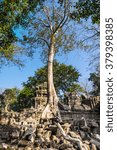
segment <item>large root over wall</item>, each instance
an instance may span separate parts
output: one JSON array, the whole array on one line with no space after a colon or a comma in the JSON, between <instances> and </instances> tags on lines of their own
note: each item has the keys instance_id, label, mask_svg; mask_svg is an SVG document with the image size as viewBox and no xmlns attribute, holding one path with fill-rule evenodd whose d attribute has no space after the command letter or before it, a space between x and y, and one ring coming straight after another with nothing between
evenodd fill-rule
<instances>
[{"instance_id":1,"label":"large root over wall","mask_svg":"<svg viewBox=\"0 0 117 150\"><path fill-rule=\"evenodd\" d=\"M68 141L76 145L77 145L78 149L81 150L88 150L88 149L81 139L79 136L79 138L75 138L70 136L66 134L62 127L59 123L56 123L56 124L64 138ZM100 148L100 143L98 141L91 138L90 139L90 143L93 144L93 150L96 150L96 146L99 150Z\"/></svg>"}]
</instances>

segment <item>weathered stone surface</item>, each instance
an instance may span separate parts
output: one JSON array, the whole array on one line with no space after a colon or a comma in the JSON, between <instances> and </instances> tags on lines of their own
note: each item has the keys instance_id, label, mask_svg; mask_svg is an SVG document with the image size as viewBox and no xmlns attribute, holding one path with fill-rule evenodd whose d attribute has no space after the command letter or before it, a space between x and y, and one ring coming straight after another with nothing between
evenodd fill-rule
<instances>
[{"instance_id":1,"label":"weathered stone surface","mask_svg":"<svg viewBox=\"0 0 117 150\"><path fill-rule=\"evenodd\" d=\"M65 150L69 148L69 149L74 147L73 146L71 143L63 143L59 146L59 150Z\"/></svg>"},{"instance_id":2,"label":"weathered stone surface","mask_svg":"<svg viewBox=\"0 0 117 150\"><path fill-rule=\"evenodd\" d=\"M45 143L46 142L50 143L51 139L50 140L51 135L51 131L45 131L44 136Z\"/></svg>"},{"instance_id":3,"label":"weathered stone surface","mask_svg":"<svg viewBox=\"0 0 117 150\"><path fill-rule=\"evenodd\" d=\"M56 142L55 143L55 144L59 144L60 140L61 139L57 138L57 136L53 135L52 137L52 141Z\"/></svg>"},{"instance_id":4,"label":"weathered stone surface","mask_svg":"<svg viewBox=\"0 0 117 150\"><path fill-rule=\"evenodd\" d=\"M32 144L33 142L34 144L36 135L34 133L32 134L28 137L29 141L31 141Z\"/></svg>"},{"instance_id":5,"label":"weathered stone surface","mask_svg":"<svg viewBox=\"0 0 117 150\"><path fill-rule=\"evenodd\" d=\"M82 139L84 139L86 135L85 132L80 130L79 133L80 131L80 135Z\"/></svg>"},{"instance_id":6,"label":"weathered stone surface","mask_svg":"<svg viewBox=\"0 0 117 150\"><path fill-rule=\"evenodd\" d=\"M17 145L19 141L19 139L11 139L11 145Z\"/></svg>"},{"instance_id":7,"label":"weathered stone surface","mask_svg":"<svg viewBox=\"0 0 117 150\"><path fill-rule=\"evenodd\" d=\"M7 134L8 135L10 135L10 140L12 145L18 145L18 150L22 148L32 150L36 148L40 150L43 148L44 149L50 149L48 148L55 149L64 149L73 150L77 149L77 145L75 144L73 147L73 143L70 142L64 139L64 138L59 130L56 125L50 125L44 124L46 125L41 125L36 128L29 128L23 131L21 129L22 135L19 130L12 129L12 133L10 130ZM86 150L84 149L90 150L89 146L90 144L90 139L93 138L98 144L99 139L99 135L97 134L90 134L87 132L82 130L76 131L78 132L72 131L71 132L71 128L70 130L71 125L67 123L65 123L61 125L66 134L67 134L72 138L79 139L82 143L83 141L83 149ZM83 122L79 125L81 125L81 130L84 125L87 126L88 126L84 119L83 118ZM7 141L6 142L8 141L7 138L2 138ZM92 149L96 150L94 149L97 147L93 146L94 148ZM32 145L33 147L33 148L31 147ZM6 125L5 128L6 130ZM88 134L88 139L87 137Z\"/></svg>"},{"instance_id":8,"label":"weathered stone surface","mask_svg":"<svg viewBox=\"0 0 117 150\"><path fill-rule=\"evenodd\" d=\"M7 141L10 137L9 136L9 132L5 132L5 131L1 133L1 139L7 139Z\"/></svg>"},{"instance_id":9,"label":"weathered stone surface","mask_svg":"<svg viewBox=\"0 0 117 150\"><path fill-rule=\"evenodd\" d=\"M12 139L18 139L20 135L19 131L15 130L17 131L13 131L10 136Z\"/></svg>"},{"instance_id":10,"label":"weathered stone surface","mask_svg":"<svg viewBox=\"0 0 117 150\"><path fill-rule=\"evenodd\" d=\"M2 143L0 148L3 149L7 149L9 147L8 144L4 143Z\"/></svg>"},{"instance_id":11,"label":"weathered stone surface","mask_svg":"<svg viewBox=\"0 0 117 150\"><path fill-rule=\"evenodd\" d=\"M41 150L41 148L40 147L36 147L35 150Z\"/></svg>"},{"instance_id":12,"label":"weathered stone surface","mask_svg":"<svg viewBox=\"0 0 117 150\"><path fill-rule=\"evenodd\" d=\"M64 104L69 106L69 109L74 110L91 110L91 109L95 110L95 108L98 104L100 100L100 97L98 96L92 96L88 97L84 96L79 97L77 94L78 93L72 92L67 92L66 94L65 92L64 99Z\"/></svg>"},{"instance_id":13,"label":"weathered stone surface","mask_svg":"<svg viewBox=\"0 0 117 150\"><path fill-rule=\"evenodd\" d=\"M67 123L63 124L65 125L62 125L63 128L66 133L68 133L70 130L71 124Z\"/></svg>"},{"instance_id":14,"label":"weathered stone surface","mask_svg":"<svg viewBox=\"0 0 117 150\"><path fill-rule=\"evenodd\" d=\"M25 140L20 140L18 144L19 147L25 147L30 144L29 141Z\"/></svg>"},{"instance_id":15,"label":"weathered stone surface","mask_svg":"<svg viewBox=\"0 0 117 150\"><path fill-rule=\"evenodd\" d=\"M96 146L93 144L92 145L92 150L97 150Z\"/></svg>"},{"instance_id":16,"label":"weathered stone surface","mask_svg":"<svg viewBox=\"0 0 117 150\"><path fill-rule=\"evenodd\" d=\"M81 137L77 132L77 134L74 132L70 131L69 134L71 137L80 139L81 141Z\"/></svg>"},{"instance_id":17,"label":"weathered stone surface","mask_svg":"<svg viewBox=\"0 0 117 150\"><path fill-rule=\"evenodd\" d=\"M83 145L83 150L90 150L90 148L89 144L88 144L84 142Z\"/></svg>"},{"instance_id":18,"label":"weathered stone surface","mask_svg":"<svg viewBox=\"0 0 117 150\"><path fill-rule=\"evenodd\" d=\"M82 150L97 150L97 146L99 149L99 140L100 142L99 133L99 111L95 112L94 108L93 111L89 110L88 109L92 107L93 109L95 104L96 98L92 97L91 100L87 100L82 103L79 98L74 95L74 93L72 93L70 99L68 100L68 104L66 104L69 109L64 109L62 108L66 108L62 105L61 104L62 111L60 111L63 121L60 125L62 127L61 131L57 124L60 121L56 119L58 118L50 119L51 120L43 119L41 121L40 117L43 109L44 108L47 101L47 92L46 88L47 85L43 84L37 88L35 103L35 108L24 109L23 111L19 113L13 112L4 112L0 113L0 144L3 148L0 147L1 150L4 149L8 149L9 146L11 150L67 150L78 150L78 142L80 141L82 146ZM92 102L90 107L89 102ZM62 129L65 132L62 133Z\"/></svg>"},{"instance_id":19,"label":"weathered stone surface","mask_svg":"<svg viewBox=\"0 0 117 150\"><path fill-rule=\"evenodd\" d=\"M97 122L96 124L96 122L92 120L89 124L89 125L93 127L97 127L98 129L99 126Z\"/></svg>"},{"instance_id":20,"label":"weathered stone surface","mask_svg":"<svg viewBox=\"0 0 117 150\"><path fill-rule=\"evenodd\" d=\"M100 137L99 134L93 134L93 138L98 139L96 140L100 141Z\"/></svg>"}]
</instances>

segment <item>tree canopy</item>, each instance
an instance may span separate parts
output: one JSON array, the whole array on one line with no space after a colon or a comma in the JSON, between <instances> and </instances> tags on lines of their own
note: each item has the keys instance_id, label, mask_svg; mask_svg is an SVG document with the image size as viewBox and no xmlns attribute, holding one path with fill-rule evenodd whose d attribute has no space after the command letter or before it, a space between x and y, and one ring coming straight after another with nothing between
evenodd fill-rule
<instances>
[{"instance_id":1,"label":"tree canopy","mask_svg":"<svg viewBox=\"0 0 117 150\"><path fill-rule=\"evenodd\" d=\"M81 47L82 48L84 49L90 54L89 65L92 69L94 66L94 69L99 69L99 60L100 54L99 49L100 45L99 47L100 29L100 1L98 0L77 0L74 5L74 8L72 13L71 14L71 18L77 22L80 23L78 22L82 23L82 28L83 26L84 30L82 33L82 39L80 39ZM84 36L83 34L84 32Z\"/></svg>"},{"instance_id":2,"label":"tree canopy","mask_svg":"<svg viewBox=\"0 0 117 150\"><path fill-rule=\"evenodd\" d=\"M73 85L77 83L78 85L78 81L80 74L72 65L66 65L62 63L63 64L61 64L56 61L55 60L53 65L54 69L53 73L54 77L54 81L55 87L57 91L58 94L60 94L60 92L64 93L68 91ZM32 89L32 88L37 86L35 85L42 83L47 82L47 65L45 65L45 66L41 68L36 71L34 76L33 77L29 77L27 82L23 83L24 87L27 87Z\"/></svg>"},{"instance_id":3,"label":"tree canopy","mask_svg":"<svg viewBox=\"0 0 117 150\"><path fill-rule=\"evenodd\" d=\"M66 53L73 50L74 48L78 46L78 44L76 40L76 32L75 28L71 22L72 21L70 18L71 4L70 0L65 0L63 5L61 6L58 2L57 0L52 1L46 0L41 10L39 10L41 9L37 6L32 17L29 21L28 27L26 27L27 31L28 32L24 33L23 34L22 46L23 44L25 49L26 48L32 53L34 52L36 48L37 48L41 56L41 59L43 59L47 61L48 55L52 40L52 38L55 45L55 55L59 53L59 54Z\"/></svg>"},{"instance_id":4,"label":"tree canopy","mask_svg":"<svg viewBox=\"0 0 117 150\"><path fill-rule=\"evenodd\" d=\"M63 97L65 92L72 92L74 91L79 92L83 91L82 87L78 84L78 82L80 74L73 66L69 65L61 64L56 61L54 61L54 73L53 71L54 77L54 83L57 93L61 98ZM27 81L28 82L23 83L24 88L21 90L18 96L17 100L17 104L15 104L18 109L25 108L29 107L34 106L34 99L36 90L36 86L42 83L47 82L47 65L45 65L45 66L41 68L36 71L33 77L29 77Z\"/></svg>"},{"instance_id":5,"label":"tree canopy","mask_svg":"<svg viewBox=\"0 0 117 150\"><path fill-rule=\"evenodd\" d=\"M17 45L18 39L19 38L16 34L16 28L17 30L20 26L21 25L22 27L26 25L28 20L30 16L30 13L33 13L34 9L38 4L41 5L41 0L37 0L33 1L27 0L19 1L21 0L12 1L14 0L1 0L0 3L0 23L0 46L1 44L0 51L0 66L7 64L10 62L14 63L15 64L22 65L21 58L20 60L17 54L21 54L21 48Z\"/></svg>"},{"instance_id":6,"label":"tree canopy","mask_svg":"<svg viewBox=\"0 0 117 150\"><path fill-rule=\"evenodd\" d=\"M75 9L71 15L72 18L79 21L79 20L84 19L86 20L90 17L92 21L93 24L99 24L100 22L100 0L78 0L75 5L74 7Z\"/></svg>"},{"instance_id":7,"label":"tree canopy","mask_svg":"<svg viewBox=\"0 0 117 150\"><path fill-rule=\"evenodd\" d=\"M13 89L5 89L0 96L1 104L0 104L2 109L3 107L5 110L5 111L9 110L7 109L13 105L11 104L13 104L17 101L17 97L19 93L19 89L15 88L11 88Z\"/></svg>"},{"instance_id":8,"label":"tree canopy","mask_svg":"<svg viewBox=\"0 0 117 150\"><path fill-rule=\"evenodd\" d=\"M24 48L27 54L32 55L37 49L41 56L46 60L47 66L47 81L48 103L42 114L42 118L50 118L59 114L58 105L59 98L57 97L55 81L53 64L55 56L59 53L66 53L80 47L85 40L77 41L78 37L77 38L78 32L74 23L73 25L73 21L71 18L73 12L74 14L73 5L73 1L69 0L60 1L56 0L46 0L43 4L41 8L40 1L28 1L26 0L20 3L20 1L12 2L8 5L8 0L3 0L2 3L2 11L4 15L7 11L6 17L7 16L5 21L3 18L3 23L10 17L10 24L1 27L4 29L2 35L2 42L4 49L1 49L1 53L0 56L3 63L5 58L7 60L14 61L14 57L17 51L22 53L22 51L17 45L14 52L13 47L17 41L17 38L23 50ZM17 37L14 31L18 24L23 26L24 31L19 39ZM85 6L88 7L90 6L88 2L84 5L83 1L78 1L82 7L80 10L81 17L79 14L78 17L83 18L87 18L86 14L82 10ZM88 13L90 17L92 15L92 22L97 23L95 18L93 14L95 12L91 12L93 5ZM63 91L66 85L64 81L62 86L58 83L60 87L61 86ZM88 46L90 49L90 44L94 45L90 41ZM28 89L25 89L24 93L27 92ZM94 27L94 31L98 33ZM76 9L78 7L76 2ZM9 41L9 34L11 38ZM6 46L5 43L9 43ZM90 1L91 5L93 3ZM13 50L10 50L10 46L11 48ZM86 30L90 30L89 28Z\"/></svg>"},{"instance_id":9,"label":"tree canopy","mask_svg":"<svg viewBox=\"0 0 117 150\"><path fill-rule=\"evenodd\" d=\"M16 30L18 30L20 28L26 27L27 25L31 23L31 22L30 18L33 16L35 18L34 16L35 12L40 12L38 11L42 10L40 6L44 6L42 5L44 1L40 0L31 1L29 0L19 1L21 0L14 1L10 0L3 0L1 1L0 2L0 10L1 14L0 19L1 17L0 28L0 38L1 36L0 43L1 44L0 51L0 66L11 62L22 66L23 64L23 62L21 60L21 55L19 54L22 54L24 50L20 46L19 47L17 43L19 40L19 38L17 34L16 35ZM79 20L91 18L93 23L95 24L99 24L100 16L100 1L98 0L78 0L78 3L76 0L74 4L70 2L71 12L69 12L72 19L77 20ZM64 1L62 0L57 0L53 2L50 1L50 3L49 5L53 5L54 8L55 3L59 2L61 6L64 5ZM92 39L95 35L99 35L99 32L96 32L97 29L92 28L93 32L94 30L94 35L91 35ZM42 22L42 20L41 20L37 23L39 23L44 26L44 24L47 25L46 23ZM33 56L32 55L28 53L28 51L27 50L25 54L29 56ZM61 43L60 36L59 37L59 45ZM45 4L48 5L48 2L47 0ZM60 14L57 16L55 16L60 18ZM24 40L26 40L26 36L24 36ZM92 59L91 63L94 62ZM42 43L42 39L40 39L41 41ZM49 9L50 6L48 6ZM36 29L36 24L35 27ZM7 25L6 23L7 21Z\"/></svg>"},{"instance_id":10,"label":"tree canopy","mask_svg":"<svg viewBox=\"0 0 117 150\"><path fill-rule=\"evenodd\" d=\"M16 111L18 111L24 108L31 108L29 107L34 106L35 102L34 100L35 94L35 92L32 88L24 87L20 92L18 96L17 95L17 99L16 103L13 104L13 109Z\"/></svg>"}]
</instances>

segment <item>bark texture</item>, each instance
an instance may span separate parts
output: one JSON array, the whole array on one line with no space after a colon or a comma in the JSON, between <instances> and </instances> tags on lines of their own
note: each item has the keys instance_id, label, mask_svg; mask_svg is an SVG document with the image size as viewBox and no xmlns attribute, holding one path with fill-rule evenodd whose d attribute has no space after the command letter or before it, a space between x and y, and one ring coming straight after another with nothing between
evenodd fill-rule
<instances>
[{"instance_id":1,"label":"bark texture","mask_svg":"<svg viewBox=\"0 0 117 150\"><path fill-rule=\"evenodd\" d=\"M55 53L55 38L56 37L52 36L50 45L50 49L48 55L48 83L47 87L48 93L48 100L47 105L44 110L42 114L42 119L48 119L56 117L54 116L59 116L59 120L60 118L61 120L59 111L58 106L58 97L54 86L53 75L53 64Z\"/></svg>"}]
</instances>

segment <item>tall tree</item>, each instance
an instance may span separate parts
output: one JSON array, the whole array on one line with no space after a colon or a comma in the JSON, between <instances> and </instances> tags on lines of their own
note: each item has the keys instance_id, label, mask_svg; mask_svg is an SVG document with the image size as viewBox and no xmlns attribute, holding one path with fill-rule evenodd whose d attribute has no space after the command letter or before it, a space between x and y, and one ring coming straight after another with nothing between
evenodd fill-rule
<instances>
[{"instance_id":1,"label":"tall tree","mask_svg":"<svg viewBox=\"0 0 117 150\"><path fill-rule=\"evenodd\" d=\"M48 78L47 76L48 83L47 85L48 87L48 102L46 107L42 114L42 118L50 118L54 116L55 115L59 114L58 105L58 97L55 88L53 80L53 64L54 58L57 52L66 52L70 51L74 49L76 45L76 38L74 32L76 31L72 29L69 16L70 12L70 8L71 4L70 0L65 0L62 5L55 0L51 1L47 0L43 5L41 11L38 5L36 9L35 10L35 14L30 21L29 26L27 29L29 31L23 36L24 38L23 45L24 43L26 47L27 45L27 49L33 50L33 48L38 47L40 50L39 46L41 46L42 50L42 55L43 53L47 61Z\"/></svg>"}]
</instances>

